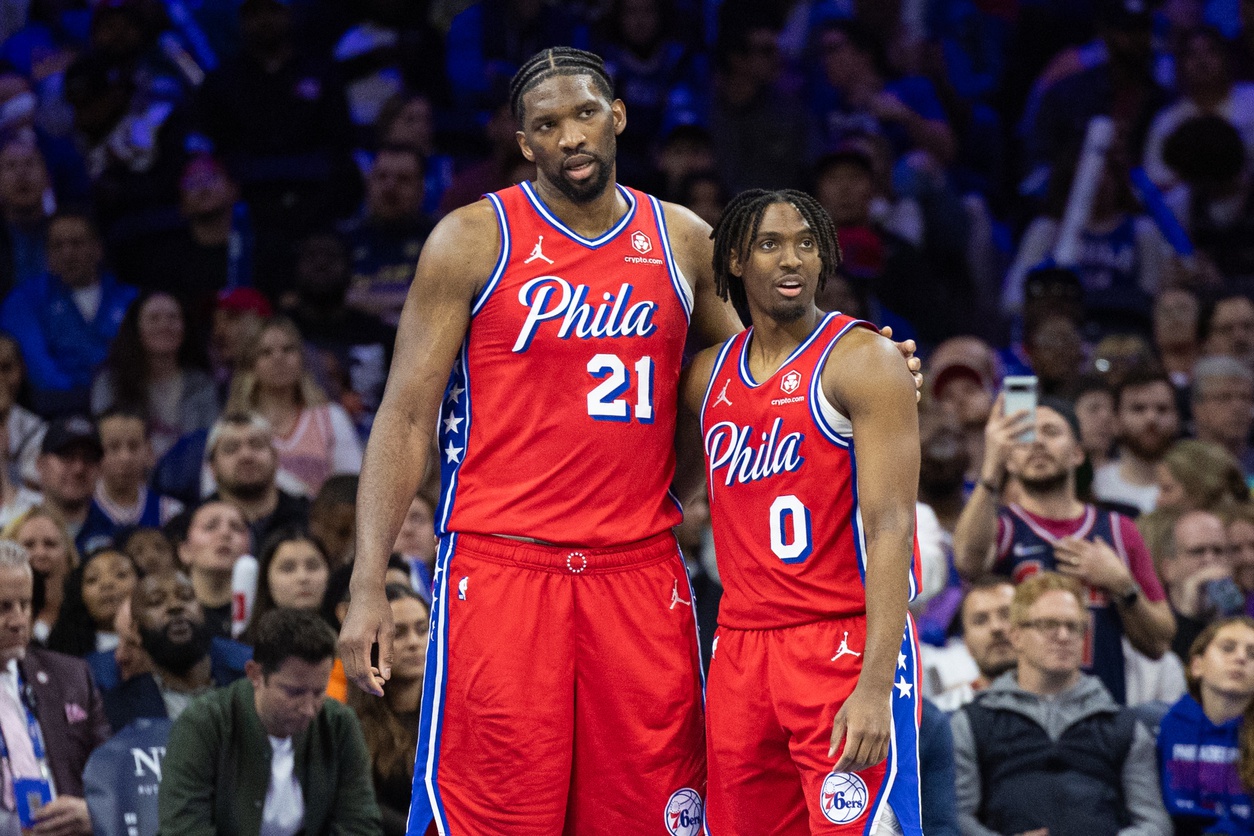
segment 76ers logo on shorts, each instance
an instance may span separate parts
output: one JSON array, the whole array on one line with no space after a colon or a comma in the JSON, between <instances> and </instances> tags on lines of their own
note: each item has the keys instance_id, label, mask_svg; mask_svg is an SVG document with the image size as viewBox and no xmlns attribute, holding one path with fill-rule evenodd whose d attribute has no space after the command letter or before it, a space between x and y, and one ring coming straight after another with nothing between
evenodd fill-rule
<instances>
[{"instance_id":1,"label":"76ers logo on shorts","mask_svg":"<svg viewBox=\"0 0 1254 836\"><path fill-rule=\"evenodd\" d=\"M832 772L825 777L821 789L820 805L824 816L830 821L836 824L850 823L860 817L866 809L868 798L866 783L855 773Z\"/></svg>"},{"instance_id":2,"label":"76ers logo on shorts","mask_svg":"<svg viewBox=\"0 0 1254 836\"><path fill-rule=\"evenodd\" d=\"M673 836L699 836L703 819L703 804L698 792L685 787L673 793L668 800L665 813L667 832Z\"/></svg>"}]
</instances>

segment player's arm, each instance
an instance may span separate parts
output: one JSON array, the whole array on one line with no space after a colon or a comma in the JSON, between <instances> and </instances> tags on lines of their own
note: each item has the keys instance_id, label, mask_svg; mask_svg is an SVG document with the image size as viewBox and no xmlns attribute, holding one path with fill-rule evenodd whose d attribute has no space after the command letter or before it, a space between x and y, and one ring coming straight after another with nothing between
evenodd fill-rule
<instances>
[{"instance_id":1,"label":"player's arm","mask_svg":"<svg viewBox=\"0 0 1254 836\"><path fill-rule=\"evenodd\" d=\"M997 519L1001 493L1007 478L1006 463L1019 435L1034 424L1034 418L1021 411L1009 416L1004 416L1004 395L998 394L985 430L984 458L981 464L979 481L959 517L954 529L954 553L955 567L964 578L972 580L991 570L996 558Z\"/></svg>"},{"instance_id":2,"label":"player's arm","mask_svg":"<svg viewBox=\"0 0 1254 836\"><path fill-rule=\"evenodd\" d=\"M673 254L685 280L693 291L694 301L692 324L703 346L718 345L743 330L744 326L730 301L720 298L715 287L713 259L712 227L690 210L677 204L664 203L663 208Z\"/></svg>"},{"instance_id":3,"label":"player's arm","mask_svg":"<svg viewBox=\"0 0 1254 836\"><path fill-rule=\"evenodd\" d=\"M843 737L846 743L834 770L855 772L880 762L887 756L891 727L890 705L906 620L920 457L918 421L914 380L895 347L887 339L860 328L850 331L836 346L824 367L822 381L826 395L852 423L854 451L857 459L857 492L866 540L865 588L875 592L866 596L866 644L857 686L838 712L833 727L830 754L834 756Z\"/></svg>"},{"instance_id":4,"label":"player's arm","mask_svg":"<svg viewBox=\"0 0 1254 836\"><path fill-rule=\"evenodd\" d=\"M357 499L356 557L352 574L350 606L341 632L339 648L347 677L368 692L382 696L382 685L391 675L392 614L383 589L386 564L406 512L425 474L448 377L468 330L473 297L490 274L498 254L499 238L495 214L486 200L453 212L439 223L423 248L401 316L389 379L365 451ZM380 645L377 670L370 665L371 645Z\"/></svg>"},{"instance_id":5,"label":"player's arm","mask_svg":"<svg viewBox=\"0 0 1254 836\"><path fill-rule=\"evenodd\" d=\"M700 416L703 403L719 348L715 346L700 352L681 374L679 393L680 407L678 411L676 430L676 469L673 486L674 493L683 503L692 498L704 482L704 452L700 429Z\"/></svg>"}]
</instances>

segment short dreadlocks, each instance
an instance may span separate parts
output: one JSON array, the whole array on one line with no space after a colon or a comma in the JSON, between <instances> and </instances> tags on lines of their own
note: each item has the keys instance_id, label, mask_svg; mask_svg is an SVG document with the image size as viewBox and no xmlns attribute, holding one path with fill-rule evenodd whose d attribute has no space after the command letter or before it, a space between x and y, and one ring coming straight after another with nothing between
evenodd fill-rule
<instances>
[{"instance_id":1,"label":"short dreadlocks","mask_svg":"<svg viewBox=\"0 0 1254 836\"><path fill-rule=\"evenodd\" d=\"M841 254L834 226L826 210L811 196L803 192L790 189L774 190L754 189L742 192L728 203L718 224L711 234L714 244L713 264L715 273L715 288L721 298L732 302L743 322L749 323L751 319L743 280L731 273L730 264L734 252L744 264L748 250L756 236L766 209L775 204L788 204L795 208L809 227L817 241L821 264L817 288L822 289L841 263Z\"/></svg>"},{"instance_id":2,"label":"short dreadlocks","mask_svg":"<svg viewBox=\"0 0 1254 836\"><path fill-rule=\"evenodd\" d=\"M552 47L536 53L523 64L512 78L509 90L511 111L516 120L521 123L524 114L522 100L523 96L543 81L556 76L567 76L586 75L591 77L598 90L610 100L614 98L612 81L600 56L590 52L570 47Z\"/></svg>"}]
</instances>

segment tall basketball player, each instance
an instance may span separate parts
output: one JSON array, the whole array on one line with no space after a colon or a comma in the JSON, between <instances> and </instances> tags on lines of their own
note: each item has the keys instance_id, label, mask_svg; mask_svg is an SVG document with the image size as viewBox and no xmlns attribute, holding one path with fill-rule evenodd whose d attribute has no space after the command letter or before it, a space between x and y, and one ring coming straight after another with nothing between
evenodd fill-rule
<instances>
[{"instance_id":1,"label":"tall basketball player","mask_svg":"<svg viewBox=\"0 0 1254 836\"><path fill-rule=\"evenodd\" d=\"M811 198L799 192L754 190L732 200L715 234L715 268L719 290L751 318L752 328L699 355L684 376L684 402L701 416L716 556L724 588L707 691L708 811L709 832L720 834L921 834L917 745L920 697L915 686L918 661L917 638L906 607L918 584L914 530L919 454L916 399L912 380L892 345L865 322L817 309L813 298L840 261L835 232L827 213Z\"/></svg>"},{"instance_id":2,"label":"tall basketball player","mask_svg":"<svg viewBox=\"0 0 1254 836\"><path fill-rule=\"evenodd\" d=\"M341 645L347 676L377 695L389 675L392 626L382 584L387 555L433 449L438 449L442 488L436 523L440 539L410 832L421 834L431 820L439 834L665 833L694 836L702 829L705 766L701 676L688 576L671 530L681 516L671 494L681 354L690 322L707 342L724 340L743 327L715 288L708 226L689 211L616 184L614 148L627 116L597 55L561 47L537 54L521 68L510 86L520 148L537 166L538 178L451 213L436 227L423 251L402 317L391 375L366 453L358 499L357 556ZM380 661L372 667L369 652L377 641Z\"/></svg>"}]
</instances>

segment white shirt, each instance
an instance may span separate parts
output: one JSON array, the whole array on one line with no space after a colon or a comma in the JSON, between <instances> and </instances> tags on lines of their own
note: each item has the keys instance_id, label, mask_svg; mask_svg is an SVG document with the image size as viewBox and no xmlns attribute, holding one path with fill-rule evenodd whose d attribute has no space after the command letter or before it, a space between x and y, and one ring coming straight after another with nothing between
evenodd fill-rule
<instances>
[{"instance_id":1,"label":"white shirt","mask_svg":"<svg viewBox=\"0 0 1254 836\"><path fill-rule=\"evenodd\" d=\"M260 836L293 836L302 829L304 813L303 794L298 780L294 774L294 754L292 738L278 738L269 736L272 749L270 782L266 794Z\"/></svg>"},{"instance_id":2,"label":"white shirt","mask_svg":"<svg viewBox=\"0 0 1254 836\"><path fill-rule=\"evenodd\" d=\"M1157 485L1137 485L1126 481L1120 473L1120 462L1115 460L1098 469L1094 477L1092 488L1094 496L1099 500L1120 503L1136 507L1143 513L1150 513L1156 506L1159 490Z\"/></svg>"},{"instance_id":3,"label":"white shirt","mask_svg":"<svg viewBox=\"0 0 1254 836\"><path fill-rule=\"evenodd\" d=\"M92 322L98 313L102 298L102 289L99 282L95 282L87 287L70 291L75 305L88 323Z\"/></svg>"}]
</instances>

